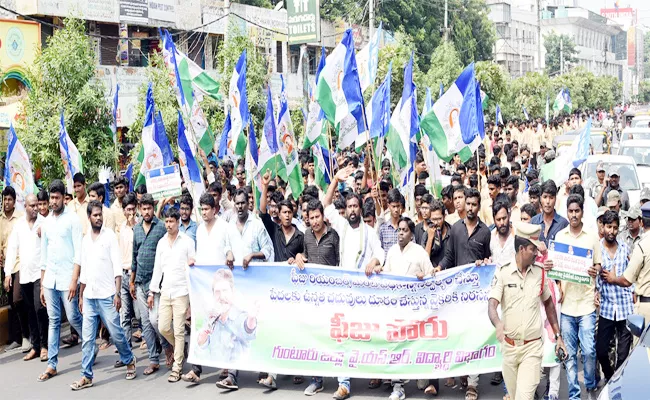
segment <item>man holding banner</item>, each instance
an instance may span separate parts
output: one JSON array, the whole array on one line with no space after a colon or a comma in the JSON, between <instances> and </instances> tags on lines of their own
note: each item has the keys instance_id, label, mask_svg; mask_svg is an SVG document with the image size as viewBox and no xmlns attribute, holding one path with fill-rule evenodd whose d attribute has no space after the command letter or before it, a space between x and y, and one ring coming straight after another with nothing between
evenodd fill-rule
<instances>
[{"instance_id":1,"label":"man holding banner","mask_svg":"<svg viewBox=\"0 0 650 400\"><path fill-rule=\"evenodd\" d=\"M489 318L496 329L497 339L502 343L501 350L503 354L503 376L511 398L515 400L532 400L540 380L540 375L543 353L543 333L538 298L543 302L547 317L552 327L556 340L556 353L560 356L561 352L567 352L561 336L555 309L549 289L545 282L543 269L534 264L539 249L544 244L538 239L542 227L526 223L519 223L515 228L515 236L514 245L517 251L514 259L497 269L493 279L488 308ZM497 308L501 304L502 318L498 315ZM552 266L551 262L547 261L548 266Z\"/></svg>"}]
</instances>

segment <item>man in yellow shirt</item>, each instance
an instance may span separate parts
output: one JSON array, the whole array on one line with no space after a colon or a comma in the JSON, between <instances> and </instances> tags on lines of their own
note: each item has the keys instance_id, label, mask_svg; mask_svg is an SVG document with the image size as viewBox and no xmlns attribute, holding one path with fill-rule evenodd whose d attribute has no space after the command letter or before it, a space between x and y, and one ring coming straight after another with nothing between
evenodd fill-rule
<instances>
[{"instance_id":1,"label":"man in yellow shirt","mask_svg":"<svg viewBox=\"0 0 650 400\"><path fill-rule=\"evenodd\" d=\"M115 227L116 233L119 233L120 228L126 220L125 214L122 208L122 201L127 193L129 188L128 180L123 176L118 176L113 183L115 196L115 200L110 207L115 221Z\"/></svg>"},{"instance_id":2,"label":"man in yellow shirt","mask_svg":"<svg viewBox=\"0 0 650 400\"><path fill-rule=\"evenodd\" d=\"M103 206L102 215L103 213L103 227L110 229L115 232L115 219L112 210L104 205L104 200L106 195L105 188L103 184L99 182L95 182L88 187L88 194L87 196L89 201L95 200L100 202Z\"/></svg>"},{"instance_id":3,"label":"man in yellow shirt","mask_svg":"<svg viewBox=\"0 0 650 400\"><path fill-rule=\"evenodd\" d=\"M602 255L599 240L595 233L585 231L582 219L583 215L584 201L581 195L571 194L567 199L567 214L570 225L558 233L555 238L556 242L590 250L593 256L592 264L588 272L591 277L589 284L581 284L561 281L561 293L559 301L562 305L561 314L561 326L562 336L567 346L567 357L566 366L569 396L569 400L579 400L581 396L580 384L578 380L578 365L577 356L579 344L582 357L585 387L590 396L597 390L595 334L596 328L596 301L595 278L601 271Z\"/></svg>"}]
</instances>

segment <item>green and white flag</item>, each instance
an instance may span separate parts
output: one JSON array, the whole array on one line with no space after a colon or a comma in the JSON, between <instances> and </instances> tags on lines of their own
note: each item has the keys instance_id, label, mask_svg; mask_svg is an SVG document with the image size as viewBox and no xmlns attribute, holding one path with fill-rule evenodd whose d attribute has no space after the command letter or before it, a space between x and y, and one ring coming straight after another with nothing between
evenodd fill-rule
<instances>
[{"instance_id":1,"label":"green and white flag","mask_svg":"<svg viewBox=\"0 0 650 400\"><path fill-rule=\"evenodd\" d=\"M572 104L570 96L569 90L563 88L557 95L553 105L554 114L557 115L562 112L570 113L572 109Z\"/></svg>"},{"instance_id":2,"label":"green and white flag","mask_svg":"<svg viewBox=\"0 0 650 400\"><path fill-rule=\"evenodd\" d=\"M285 165L279 150L279 138L278 138L270 88L270 85L267 89L267 107L264 121L263 130L259 152L259 157L257 163L259 167L259 174L264 175L267 170L271 171L273 176L279 175L285 180L287 179Z\"/></svg>"},{"instance_id":3,"label":"green and white flag","mask_svg":"<svg viewBox=\"0 0 650 400\"><path fill-rule=\"evenodd\" d=\"M248 107L246 85L246 71L247 65L246 50L244 50L234 68L232 77L230 81L228 102L230 107L231 123L230 137L228 141L228 147L232 147L230 143L234 143L234 154L239 157L243 157L246 151L247 143L244 129L248 124L250 120L250 113Z\"/></svg>"},{"instance_id":4,"label":"green and white flag","mask_svg":"<svg viewBox=\"0 0 650 400\"><path fill-rule=\"evenodd\" d=\"M277 128L280 141L278 145L286 169L287 179L290 186L293 197L297 200L304 189L304 183L302 179L301 169L298 156L297 147L297 143L295 139L292 123L290 117L284 81L282 75L282 87L280 99L280 110L278 120Z\"/></svg>"}]
</instances>

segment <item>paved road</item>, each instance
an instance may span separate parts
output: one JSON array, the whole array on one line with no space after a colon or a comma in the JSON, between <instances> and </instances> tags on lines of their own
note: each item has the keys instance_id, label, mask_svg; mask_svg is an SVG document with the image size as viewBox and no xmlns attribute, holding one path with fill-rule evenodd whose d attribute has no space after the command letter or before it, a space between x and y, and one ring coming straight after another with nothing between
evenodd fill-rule
<instances>
[{"instance_id":1,"label":"paved road","mask_svg":"<svg viewBox=\"0 0 650 400\"><path fill-rule=\"evenodd\" d=\"M278 400L306 399L302 392L307 384L294 385L290 376L279 376L277 391L269 391L255 383L257 374L252 372L242 372L240 376L240 391L224 393L215 386L217 378L215 369L208 368L204 369L203 379L199 385L189 386L182 381L172 384L166 381L167 373L162 370L152 376L145 377L141 374L147 364L146 353L138 349L135 351L138 358L138 377L133 381L124 380L125 369L114 369L113 365L117 358L113 347L100 352L94 370L95 374L94 387L78 392L72 392L68 385L80 377L81 347L77 346L72 348L62 349L59 358L59 375L44 383L38 383L36 379L47 365L37 360L26 362L22 361L22 353L14 351L0 354L0 387L4 398L9 399L33 400L40 399L88 399L99 400L164 398L169 399L213 399L220 395L222 399L231 400L257 399ZM352 379L352 399L387 399L390 393L386 387L374 390L367 389L367 379ZM491 378L490 374L481 376L479 389L482 399L501 400L503 394L501 386L491 386L489 382ZM335 379L327 378L325 391L313 397L314 400L330 399L337 386ZM460 399L465 398L460 390L443 387L437 399ZM430 399L417 389L414 380L406 385L407 398ZM567 399L566 380L563 372L560 398Z\"/></svg>"}]
</instances>

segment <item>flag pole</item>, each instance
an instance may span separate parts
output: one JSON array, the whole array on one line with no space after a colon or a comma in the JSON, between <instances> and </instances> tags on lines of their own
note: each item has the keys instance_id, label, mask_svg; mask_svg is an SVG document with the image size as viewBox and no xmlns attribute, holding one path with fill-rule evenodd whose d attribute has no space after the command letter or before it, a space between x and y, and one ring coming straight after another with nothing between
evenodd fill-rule
<instances>
[{"instance_id":1,"label":"flag pole","mask_svg":"<svg viewBox=\"0 0 650 400\"><path fill-rule=\"evenodd\" d=\"M363 119L366 129L366 133L367 143L371 142L370 141L370 139L369 124L368 126L365 110L365 106L364 108L362 103L362 108L361 106ZM376 177L378 176L378 173L376 164L373 161L372 165L375 178ZM371 162L372 160L372 155L371 157Z\"/></svg>"},{"instance_id":2,"label":"flag pole","mask_svg":"<svg viewBox=\"0 0 650 400\"><path fill-rule=\"evenodd\" d=\"M329 162L330 166L330 174L333 174L333 157L334 153L332 150L332 145L331 128L331 124L326 119L325 122L327 129L328 141L327 146L329 150L330 154Z\"/></svg>"},{"instance_id":3,"label":"flag pole","mask_svg":"<svg viewBox=\"0 0 650 400\"><path fill-rule=\"evenodd\" d=\"M433 167L428 164L428 152L429 150L422 143L422 139L419 143L420 148L424 156L425 165L426 165L428 171L433 172L432 168ZM435 190L435 178L433 173L429 173L429 177L431 185L431 188L434 198L438 199L438 196Z\"/></svg>"}]
</instances>

